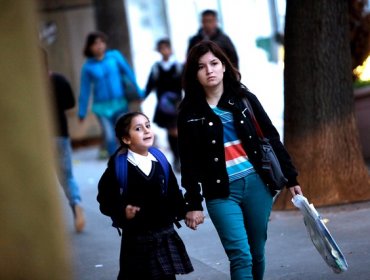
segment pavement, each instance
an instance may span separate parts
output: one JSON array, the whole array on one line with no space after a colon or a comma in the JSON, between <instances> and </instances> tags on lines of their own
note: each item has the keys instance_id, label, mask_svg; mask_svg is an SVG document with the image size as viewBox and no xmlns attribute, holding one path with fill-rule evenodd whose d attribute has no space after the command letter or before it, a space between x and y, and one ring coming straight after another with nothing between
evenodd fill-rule
<instances>
[{"instance_id":1,"label":"pavement","mask_svg":"<svg viewBox=\"0 0 370 280\"><path fill-rule=\"evenodd\" d=\"M330 232L341 249L349 265L348 271L336 275L324 261L313 245L304 225L301 213L297 210L287 211L273 211L269 225L266 249L266 263L265 280L330 280L334 279L347 280L370 280L370 202L365 202L331 207L317 208L322 217L328 221L326 225ZM96 146L75 150L73 154L74 174L80 186L87 223L84 232L78 234L74 231L72 214L62 191L60 193L64 213L74 272L74 280L112 280L117 278L119 260L120 238L115 228L111 227L110 219L100 213L96 199L98 181L106 166L106 160L97 160L98 152ZM189 229L184 225L178 231L184 242L192 261L195 271L187 275L177 276L177 279L200 280L229 280L229 263L212 223L206 212L205 222L195 231Z\"/></svg>"}]
</instances>

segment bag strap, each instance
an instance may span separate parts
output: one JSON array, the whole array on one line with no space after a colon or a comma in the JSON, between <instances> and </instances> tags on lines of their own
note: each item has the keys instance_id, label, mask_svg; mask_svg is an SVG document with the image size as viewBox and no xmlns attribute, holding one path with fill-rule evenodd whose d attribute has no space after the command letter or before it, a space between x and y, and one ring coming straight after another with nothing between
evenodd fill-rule
<instances>
[{"instance_id":1,"label":"bag strap","mask_svg":"<svg viewBox=\"0 0 370 280\"><path fill-rule=\"evenodd\" d=\"M127 156L128 156L127 152L123 152L125 153L118 154L115 158L115 169L120 188L120 193L121 195L125 193L127 188ZM153 156L157 159L161 166L163 170L165 179L163 192L166 193L167 191L168 184L170 172L170 165L167 159L163 153L158 149L154 147L150 147L149 152L153 154Z\"/></svg>"},{"instance_id":2,"label":"bag strap","mask_svg":"<svg viewBox=\"0 0 370 280\"><path fill-rule=\"evenodd\" d=\"M170 165L167 159L163 153L157 148L153 147L149 147L149 152L153 154L153 155L159 162L164 172L165 177L164 188L164 193L168 192L167 191L168 184L170 173Z\"/></svg>"},{"instance_id":3,"label":"bag strap","mask_svg":"<svg viewBox=\"0 0 370 280\"><path fill-rule=\"evenodd\" d=\"M258 122L256 118L255 117L252 107L248 99L245 97L244 99L243 97L243 102L248 110L249 113L251 117L257 132L257 134L259 137L263 139L264 137L262 130L260 127Z\"/></svg>"},{"instance_id":4,"label":"bag strap","mask_svg":"<svg viewBox=\"0 0 370 280\"><path fill-rule=\"evenodd\" d=\"M125 153L119 154L115 157L115 166L116 176L118 180L120 188L120 192L121 196L126 190L127 180L127 150Z\"/></svg>"}]
</instances>

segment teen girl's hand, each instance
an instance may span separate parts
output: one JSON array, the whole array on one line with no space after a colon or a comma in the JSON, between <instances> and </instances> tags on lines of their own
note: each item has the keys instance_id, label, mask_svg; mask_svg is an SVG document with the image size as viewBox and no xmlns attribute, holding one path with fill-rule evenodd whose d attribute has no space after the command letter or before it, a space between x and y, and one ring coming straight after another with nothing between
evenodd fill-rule
<instances>
[{"instance_id":1,"label":"teen girl's hand","mask_svg":"<svg viewBox=\"0 0 370 280\"><path fill-rule=\"evenodd\" d=\"M198 225L204 222L204 218L203 211L190 211L186 213L185 222L186 225L190 228L194 230L196 230Z\"/></svg>"},{"instance_id":2,"label":"teen girl's hand","mask_svg":"<svg viewBox=\"0 0 370 280\"><path fill-rule=\"evenodd\" d=\"M298 194L303 195L301 188L299 185L295 185L297 186L290 187L289 189L293 197L294 196Z\"/></svg>"},{"instance_id":3,"label":"teen girl's hand","mask_svg":"<svg viewBox=\"0 0 370 280\"><path fill-rule=\"evenodd\" d=\"M129 220L135 217L136 214L139 210L140 212L140 207L135 206L131 205L127 205L125 209L126 218Z\"/></svg>"}]
</instances>

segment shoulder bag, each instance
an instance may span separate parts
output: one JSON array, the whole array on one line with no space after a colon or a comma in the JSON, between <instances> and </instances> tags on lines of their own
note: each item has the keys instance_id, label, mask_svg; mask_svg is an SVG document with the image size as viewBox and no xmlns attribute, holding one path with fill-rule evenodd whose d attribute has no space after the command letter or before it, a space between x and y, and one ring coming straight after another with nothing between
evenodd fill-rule
<instances>
[{"instance_id":1,"label":"shoulder bag","mask_svg":"<svg viewBox=\"0 0 370 280\"><path fill-rule=\"evenodd\" d=\"M249 112L259 138L259 145L262 156L262 170L263 174L266 179L266 184L274 194L284 188L288 180L285 177L283 173L278 159L268 139L264 136L262 131L255 117L253 110L249 101L247 98L243 98L243 101Z\"/></svg>"}]
</instances>

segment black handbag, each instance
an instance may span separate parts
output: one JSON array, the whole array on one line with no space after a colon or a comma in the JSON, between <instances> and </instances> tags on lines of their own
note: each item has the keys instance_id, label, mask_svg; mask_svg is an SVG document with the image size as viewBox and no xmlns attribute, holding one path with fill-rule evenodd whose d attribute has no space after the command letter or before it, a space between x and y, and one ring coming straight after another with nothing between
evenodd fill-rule
<instances>
[{"instance_id":1,"label":"black handbag","mask_svg":"<svg viewBox=\"0 0 370 280\"><path fill-rule=\"evenodd\" d=\"M278 159L268 139L264 136L262 131L256 119L252 108L247 98L244 98L243 100L249 112L259 138L259 145L262 156L262 170L263 174L266 181L266 184L272 192L277 192L284 188L288 181L285 177L283 173Z\"/></svg>"}]
</instances>

